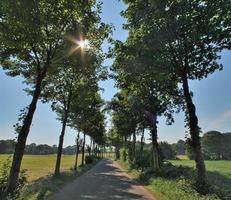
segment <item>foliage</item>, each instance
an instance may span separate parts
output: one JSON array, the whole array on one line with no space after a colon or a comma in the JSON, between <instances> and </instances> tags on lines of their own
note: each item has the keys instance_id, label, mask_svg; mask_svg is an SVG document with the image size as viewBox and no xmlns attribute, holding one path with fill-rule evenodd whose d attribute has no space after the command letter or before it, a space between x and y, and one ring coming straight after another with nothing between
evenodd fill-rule
<instances>
[{"instance_id":1,"label":"foliage","mask_svg":"<svg viewBox=\"0 0 231 200\"><path fill-rule=\"evenodd\" d=\"M14 151L15 145L15 141L13 140L0 140L0 154L12 154Z\"/></svg>"},{"instance_id":2,"label":"foliage","mask_svg":"<svg viewBox=\"0 0 231 200\"><path fill-rule=\"evenodd\" d=\"M200 137L200 129L196 112L196 108L192 99L192 93L190 92L188 80L202 79L213 73L217 70L222 70L222 66L218 61L220 58L220 52L225 48L230 45L230 16L229 12L231 7L230 1L225 0L217 2L200 0L190 1L186 0L172 1L147 0L143 1L135 0L124 0L127 5L127 9L121 13L126 18L127 22L124 26L129 32L129 37L125 43L119 42L116 43L116 52L117 56L116 63L119 67L117 71L119 77L118 79L122 81L127 78L131 81L137 77L142 77L141 83L147 80L154 80L155 85L152 88L155 100L152 104L155 110L160 107L163 114L162 101L158 101L161 95L169 97L165 93L167 88L167 94L175 90L181 98L180 102L185 113L186 117L185 121L188 128L190 137L187 141L194 155L197 168L198 190L203 194L207 193L206 171L201 150ZM175 87L166 87L163 91L158 89L164 86L166 82ZM158 80L165 78L168 80L158 86ZM169 99L165 97L163 102L169 104ZM128 69L126 74L123 73L124 69ZM160 112L154 112L156 115ZM145 86L149 85L146 82ZM161 91L159 95L158 91Z\"/></svg>"},{"instance_id":3,"label":"foliage","mask_svg":"<svg viewBox=\"0 0 231 200\"><path fill-rule=\"evenodd\" d=\"M173 149L172 145L171 145L166 142L160 142L159 145L159 149L160 147L161 154L163 158L164 159L168 160L171 159L175 159L176 153Z\"/></svg>"},{"instance_id":4,"label":"foliage","mask_svg":"<svg viewBox=\"0 0 231 200\"><path fill-rule=\"evenodd\" d=\"M208 169L208 177L210 184L210 190L217 194L221 199L230 199L231 195L230 190L231 192L231 175L230 173L231 161L213 161L207 160L206 162L205 160L207 171ZM177 166L181 166L179 165L190 167L194 169L195 168L195 164L193 161L189 160L184 160L178 161L175 160L170 162Z\"/></svg>"},{"instance_id":5,"label":"foliage","mask_svg":"<svg viewBox=\"0 0 231 200\"><path fill-rule=\"evenodd\" d=\"M210 131L206 133L205 133L202 138L202 149L204 156L206 159L217 160L231 160L231 133L227 133L223 134L219 132L215 131Z\"/></svg>"},{"instance_id":6,"label":"foliage","mask_svg":"<svg viewBox=\"0 0 231 200\"><path fill-rule=\"evenodd\" d=\"M0 163L1 164L0 167L0 199L14 199L18 198L21 192L23 187L24 187L27 182L27 179L26 170L22 169L20 172L19 176L19 180L16 188L14 193L10 195L7 195L6 191L7 189L8 177L10 169L10 162L11 160L9 156L3 163Z\"/></svg>"},{"instance_id":7,"label":"foliage","mask_svg":"<svg viewBox=\"0 0 231 200\"><path fill-rule=\"evenodd\" d=\"M140 172L132 165L127 162L121 160L117 162L122 166L123 170L124 169L142 184L145 184L145 187L154 193L158 198L166 200L173 200L177 199L190 200L218 200L222 199L226 200L230 198L230 191L226 188L231 182L230 176L226 186L223 184L221 189L220 184L225 182L225 177L221 175L214 176L217 172L216 173L217 168L223 174L222 166L226 166L227 170L228 170L230 163L218 163L222 161L206 161L207 166L209 171L209 179L212 183L212 187L210 189L210 193L206 195L200 195L195 189L194 182L195 184L195 173L196 173L193 169L186 166L174 166L169 163L163 165L162 170L158 173L153 173L153 171L147 170ZM171 162L180 164L180 163L184 164L190 161L172 161ZM191 166L195 164L191 160L190 162ZM219 178L224 178L220 181L216 182Z\"/></svg>"},{"instance_id":8,"label":"foliage","mask_svg":"<svg viewBox=\"0 0 231 200\"><path fill-rule=\"evenodd\" d=\"M93 161L93 157L88 155L86 156L85 157L85 163L87 164L91 164Z\"/></svg>"},{"instance_id":9,"label":"foliage","mask_svg":"<svg viewBox=\"0 0 231 200\"><path fill-rule=\"evenodd\" d=\"M184 155L186 152L186 146L185 141L181 140L178 140L177 143L173 143L172 146L173 150L175 151L177 155Z\"/></svg>"},{"instance_id":10,"label":"foliage","mask_svg":"<svg viewBox=\"0 0 231 200\"><path fill-rule=\"evenodd\" d=\"M62 172L57 176L50 175L42 177L29 183L23 190L20 196L19 200L29 199L32 200L42 200L46 199L53 194L62 188L67 184L72 182L73 181L81 175L92 168L97 162L94 162L94 163L87 165L78 168L78 171L73 170L69 171Z\"/></svg>"}]
</instances>

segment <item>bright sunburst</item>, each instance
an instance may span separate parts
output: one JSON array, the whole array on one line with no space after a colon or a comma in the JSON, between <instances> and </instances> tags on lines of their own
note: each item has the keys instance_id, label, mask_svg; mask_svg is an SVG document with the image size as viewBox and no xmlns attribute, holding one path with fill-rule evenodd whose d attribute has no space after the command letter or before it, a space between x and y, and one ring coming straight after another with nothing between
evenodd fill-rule
<instances>
[{"instance_id":1,"label":"bright sunburst","mask_svg":"<svg viewBox=\"0 0 231 200\"><path fill-rule=\"evenodd\" d=\"M76 42L79 46L81 49L85 49L89 48L89 42L86 38L86 40L80 40Z\"/></svg>"},{"instance_id":2,"label":"bright sunburst","mask_svg":"<svg viewBox=\"0 0 231 200\"><path fill-rule=\"evenodd\" d=\"M68 40L74 43L75 45L72 47L68 53L68 55L71 55L72 54L79 49L81 49L81 52L90 48L90 45L89 40L85 39L82 39L82 36L78 41L77 39L72 37L68 37Z\"/></svg>"}]
</instances>

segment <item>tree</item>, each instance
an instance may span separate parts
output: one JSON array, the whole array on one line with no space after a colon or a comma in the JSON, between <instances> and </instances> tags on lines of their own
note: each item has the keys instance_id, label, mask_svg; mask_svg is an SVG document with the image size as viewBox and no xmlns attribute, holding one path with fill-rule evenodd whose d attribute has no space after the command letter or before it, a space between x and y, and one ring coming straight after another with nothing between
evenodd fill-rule
<instances>
[{"instance_id":1,"label":"tree","mask_svg":"<svg viewBox=\"0 0 231 200\"><path fill-rule=\"evenodd\" d=\"M102 107L104 103L99 93L98 81L100 77L96 76L88 76L86 80L84 81L83 82L82 89L80 89L78 95L74 98L75 100L70 110L70 120L69 125L76 128L83 133L84 137L83 136L82 155L82 165L84 164L85 142L86 135L87 135L93 139L94 143L99 144L101 144L105 142L104 136L105 132L105 118L104 113L102 109Z\"/></svg>"},{"instance_id":2,"label":"tree","mask_svg":"<svg viewBox=\"0 0 231 200\"><path fill-rule=\"evenodd\" d=\"M90 25L92 21L99 20L92 14L96 12L91 10L95 3L95 1L80 1L76 0L72 1L49 1L45 0L35 1L26 0L20 1L12 1L4 0L0 2L1 11L0 9L1 23L0 49L1 64L7 71L8 75L14 76L19 75L23 76L32 89L32 100L29 106L24 111L22 119L22 125L17 127L18 133L18 137L9 177L8 188L8 192L12 193L17 186L19 172L27 138L30 128L38 100L42 89L45 83L43 81L47 74L51 73L52 69L59 58L56 57L56 53L61 50L63 44L66 40L67 33L72 29L79 31L80 29L87 30L87 26L82 26L86 20Z\"/></svg>"},{"instance_id":3,"label":"tree","mask_svg":"<svg viewBox=\"0 0 231 200\"><path fill-rule=\"evenodd\" d=\"M216 61L220 58L219 54L224 47L224 44L230 44L230 39L229 34L230 23L227 23L227 15L225 15L231 5L230 1L222 1L216 2L199 0L191 1L186 0L172 1L146 0L142 2L138 0L134 1L126 0L128 7L123 14L129 22L124 26L133 34L133 39L136 44L136 53L143 57L146 64L140 71L152 72L161 71L172 79L178 80L182 85L182 89L184 97L184 108L186 115L187 125L189 129L190 137L187 141L190 145L195 156L196 167L198 173L197 180L199 193L205 194L208 190L207 186L205 165L201 151L200 136L200 130L196 113L196 108L193 102L191 93L189 87L188 80L199 79L205 78L210 74L217 70L221 70L222 66Z\"/></svg>"},{"instance_id":4,"label":"tree","mask_svg":"<svg viewBox=\"0 0 231 200\"><path fill-rule=\"evenodd\" d=\"M163 159L170 160L175 159L176 153L173 149L171 145L166 142L160 142L159 145L161 152L161 156L162 154Z\"/></svg>"},{"instance_id":5,"label":"tree","mask_svg":"<svg viewBox=\"0 0 231 200\"><path fill-rule=\"evenodd\" d=\"M228 134L223 134L217 131L209 131L203 135L201 143L202 143L202 151L206 159L222 160L229 159L231 158L230 147L231 143L230 136L228 138Z\"/></svg>"},{"instance_id":6,"label":"tree","mask_svg":"<svg viewBox=\"0 0 231 200\"><path fill-rule=\"evenodd\" d=\"M137 47L133 32L129 32L129 36L126 42L123 44L117 41L115 44L115 61L112 68L118 86L123 90L127 90L130 96L128 101L130 105L134 104L134 109L139 111L133 114L140 119L138 122L142 125L146 119L146 126L150 129L152 144L153 165L153 169L158 170L160 167L160 160L158 144L157 138L157 117L163 115L166 117L168 125L173 122L172 113L179 110L178 106L181 102L179 97L181 93L178 90L176 84L176 80L169 81L170 76L164 76L157 70L154 72L147 71L143 71L142 68L145 68L147 64L144 60L144 56L143 56L136 52ZM147 116L144 118L143 116Z\"/></svg>"},{"instance_id":7,"label":"tree","mask_svg":"<svg viewBox=\"0 0 231 200\"><path fill-rule=\"evenodd\" d=\"M0 154L10 154L14 153L15 143L15 141L13 140L0 140Z\"/></svg>"},{"instance_id":8,"label":"tree","mask_svg":"<svg viewBox=\"0 0 231 200\"><path fill-rule=\"evenodd\" d=\"M181 140L177 141L177 143L172 144L174 150L177 154L178 155L184 155L186 150L186 146L185 141Z\"/></svg>"},{"instance_id":9,"label":"tree","mask_svg":"<svg viewBox=\"0 0 231 200\"><path fill-rule=\"evenodd\" d=\"M78 158L79 150L81 146L80 132L79 130L76 138L76 155L74 167L74 170L77 170L78 160Z\"/></svg>"}]
</instances>

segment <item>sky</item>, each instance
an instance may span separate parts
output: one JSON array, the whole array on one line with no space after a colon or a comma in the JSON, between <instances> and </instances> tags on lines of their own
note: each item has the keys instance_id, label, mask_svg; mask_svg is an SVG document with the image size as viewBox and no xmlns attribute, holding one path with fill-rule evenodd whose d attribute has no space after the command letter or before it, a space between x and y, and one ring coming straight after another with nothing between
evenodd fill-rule
<instances>
[{"instance_id":1,"label":"sky","mask_svg":"<svg viewBox=\"0 0 231 200\"><path fill-rule=\"evenodd\" d=\"M201 81L190 81L190 88L193 92L193 100L196 106L199 120L199 125L204 133L210 130L217 130L223 132L231 132L231 52L224 51L220 62L224 65L224 69L222 71L218 71ZM0 139L12 139L16 137L13 126L17 122L19 111L29 104L31 100L31 96L27 96L23 90L26 86L22 83L23 79L19 77L15 77L13 78L5 75L4 71L0 68ZM51 145L58 144L59 135L61 130L61 125L60 121L56 120L56 113L52 112L49 104L43 104L39 102L34 116L32 126L28 138L27 143L47 144ZM111 0L103 0L103 4L101 17L103 22L112 23L115 29L113 33L113 38L118 40L125 41L128 34L125 30L122 29L122 24L126 22L120 15L121 11L126 8L121 1ZM178 141L180 139L184 139L186 132L184 120L184 113L174 114L175 123L170 126L166 125L163 117L159 119L158 129L159 141L167 141L171 143ZM101 92L104 99L108 102L118 90L114 87L114 80L107 80L98 84L105 90ZM73 145L77 132L67 127L64 143L64 146ZM113 61L109 59L103 63L109 68ZM106 51L109 45L105 43L102 48ZM149 137L147 132L146 138Z\"/></svg>"}]
</instances>

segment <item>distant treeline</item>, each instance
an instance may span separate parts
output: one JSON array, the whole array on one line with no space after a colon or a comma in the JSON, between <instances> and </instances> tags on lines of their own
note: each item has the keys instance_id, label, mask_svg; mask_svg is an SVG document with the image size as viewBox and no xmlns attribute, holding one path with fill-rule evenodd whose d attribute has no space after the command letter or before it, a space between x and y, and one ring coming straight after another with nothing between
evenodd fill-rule
<instances>
[{"instance_id":1,"label":"distant treeline","mask_svg":"<svg viewBox=\"0 0 231 200\"><path fill-rule=\"evenodd\" d=\"M58 149L56 145L50 146L46 144L42 144L36 145L35 143L31 143L33 144L26 145L25 152L25 154L40 155L56 154ZM14 153L15 141L13 140L0 140L0 154L10 154ZM76 152L76 145L72 145L74 146L67 146L67 147L63 149L63 154L75 154Z\"/></svg>"},{"instance_id":2,"label":"distant treeline","mask_svg":"<svg viewBox=\"0 0 231 200\"><path fill-rule=\"evenodd\" d=\"M202 151L205 159L208 160L231 160L231 133L223 133L216 131L209 131L202 136L201 141ZM178 142L173 144L169 144L166 142L160 142L160 144L159 144L162 154L165 159L172 159L176 157L176 155L188 155L189 158L193 160L194 156L191 152L191 151L188 147L188 146L184 140L179 140Z\"/></svg>"},{"instance_id":3,"label":"distant treeline","mask_svg":"<svg viewBox=\"0 0 231 200\"><path fill-rule=\"evenodd\" d=\"M216 131L209 131L203 135L201 141L202 147L202 151L205 159L218 160L231 160L231 133L223 133ZM167 142L160 142L159 145L163 159L175 159L177 155L188 155L189 159L193 159L193 156L185 141L180 139L177 143L170 144ZM25 154L42 155L53 154L57 153L57 146L55 145L51 146L44 144L37 145L34 143L26 146L25 150ZM14 148L15 144L14 140L0 140L0 154L11 154L14 152ZM63 149L63 154L76 154L76 145L72 146L68 146ZM145 149L151 148L150 144L146 144ZM86 152L87 150L89 148L86 148Z\"/></svg>"}]
</instances>

